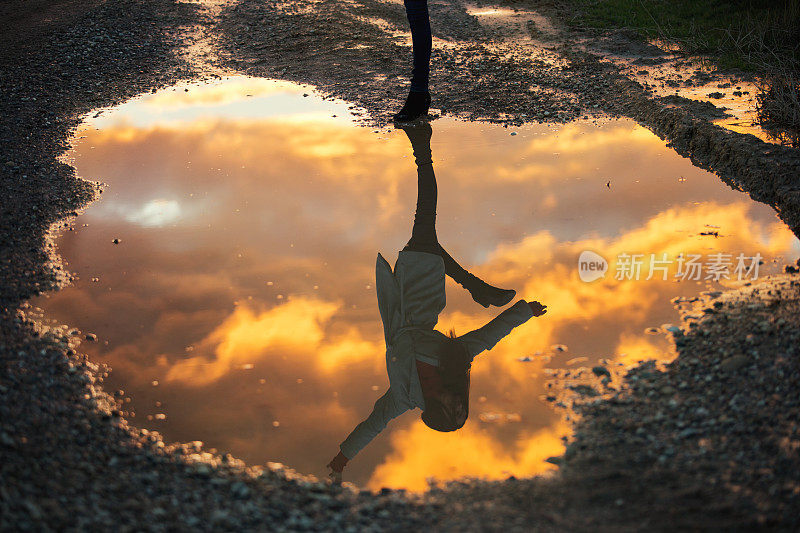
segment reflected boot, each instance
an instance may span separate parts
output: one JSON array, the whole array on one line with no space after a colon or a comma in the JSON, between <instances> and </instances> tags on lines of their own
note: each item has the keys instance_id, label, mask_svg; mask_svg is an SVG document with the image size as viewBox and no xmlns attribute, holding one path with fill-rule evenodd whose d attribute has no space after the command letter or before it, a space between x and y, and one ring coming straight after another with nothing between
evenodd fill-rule
<instances>
[{"instance_id":1,"label":"reflected boot","mask_svg":"<svg viewBox=\"0 0 800 533\"><path fill-rule=\"evenodd\" d=\"M432 128L430 124L425 122L410 124L401 124L395 125L396 128L401 129L405 132L411 143L416 164L418 168L418 172L429 172L419 167L424 165L428 165L432 164L432 157L430 145L432 134Z\"/></svg>"},{"instance_id":2,"label":"reflected boot","mask_svg":"<svg viewBox=\"0 0 800 533\"><path fill-rule=\"evenodd\" d=\"M516 296L516 291L511 289L503 289L490 285L474 275L467 273L466 277L463 282L459 281L462 286L469 291L474 301L487 308L491 305L501 307L509 303Z\"/></svg>"},{"instance_id":3,"label":"reflected boot","mask_svg":"<svg viewBox=\"0 0 800 533\"><path fill-rule=\"evenodd\" d=\"M405 103L400 111L393 116L393 120L400 122L405 122L412 121L425 115L427 115L431 101L430 93L410 91Z\"/></svg>"}]
</instances>

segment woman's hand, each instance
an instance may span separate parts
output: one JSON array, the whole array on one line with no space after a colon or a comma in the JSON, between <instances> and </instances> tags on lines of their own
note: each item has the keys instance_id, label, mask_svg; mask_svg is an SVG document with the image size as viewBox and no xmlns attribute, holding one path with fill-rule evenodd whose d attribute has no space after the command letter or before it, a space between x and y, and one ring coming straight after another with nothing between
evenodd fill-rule
<instances>
[{"instance_id":1,"label":"woman's hand","mask_svg":"<svg viewBox=\"0 0 800 533\"><path fill-rule=\"evenodd\" d=\"M547 306L542 304L537 301L531 301L527 302L533 312L533 316L538 317L544 315L547 311Z\"/></svg>"},{"instance_id":2,"label":"woman's hand","mask_svg":"<svg viewBox=\"0 0 800 533\"><path fill-rule=\"evenodd\" d=\"M348 461L347 457L340 451L331 461L327 466L329 468L336 473L341 474Z\"/></svg>"}]
</instances>

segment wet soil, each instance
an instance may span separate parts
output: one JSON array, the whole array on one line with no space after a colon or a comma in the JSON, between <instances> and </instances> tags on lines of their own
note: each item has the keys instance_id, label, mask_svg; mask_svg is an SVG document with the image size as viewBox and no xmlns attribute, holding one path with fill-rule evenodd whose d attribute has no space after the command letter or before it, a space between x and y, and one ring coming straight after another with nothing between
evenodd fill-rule
<instances>
[{"instance_id":1,"label":"wet soil","mask_svg":"<svg viewBox=\"0 0 800 533\"><path fill-rule=\"evenodd\" d=\"M29 10L30 2L6 2L18 16L2 18L1 36L18 46L0 47L0 173L0 307L0 450L0 528L20 530L135 529L406 530L425 526L441 530L552 530L797 529L800 514L798 390L800 386L798 303L800 287L796 273L768 280L707 302L700 319L686 319L685 334L675 336L680 357L664 369L644 366L628 373L623 390L604 400L589 398L561 466L561 473L553 478L455 484L415 497L391 490L377 495L329 486L296 476L275 465L249 468L232 457L203 452L199 444L165 444L159 435L134 429L120 416L120 400L102 391L103 369L88 360L67 332L45 329L23 300L69 280L55 255L49 232L98 195L98 187L77 178L71 167L58 161L81 114L182 79L206 75L182 54L191 31L200 27L223 43L216 72L230 70L311 82L370 111L384 113L401 101L408 51L365 22L353 22L353 16L384 19L401 28L400 4L325 2L242 2L222 9L217 20L197 5L158 0L121 0L107 3L62 3L63 8ZM797 235L800 224L799 158L796 151L727 131L680 107L668 107L593 55L556 42L562 62L502 50L460 4L439 1L432 7L439 24L437 36L459 46L439 49L434 59L440 90L436 105L448 114L493 121L562 120L599 111L633 118L668 140L678 152L775 209Z\"/></svg>"}]
</instances>

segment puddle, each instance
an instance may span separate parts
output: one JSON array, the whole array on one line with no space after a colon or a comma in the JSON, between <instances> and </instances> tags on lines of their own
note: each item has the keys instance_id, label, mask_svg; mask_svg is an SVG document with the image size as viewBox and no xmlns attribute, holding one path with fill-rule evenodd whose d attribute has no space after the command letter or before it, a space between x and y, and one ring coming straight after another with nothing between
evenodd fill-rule
<instances>
[{"instance_id":1,"label":"puddle","mask_svg":"<svg viewBox=\"0 0 800 533\"><path fill-rule=\"evenodd\" d=\"M711 120L713 123L737 133L754 135L763 141L778 144L783 142L760 127L756 107L756 96L759 91L757 85L753 82L732 79L720 74L712 76L705 74L712 70L682 58L673 57L664 64L655 66L639 65L618 60L618 64L627 63L627 75L651 89L654 95L663 97L678 96L706 104L713 104L724 117ZM699 75L700 80L707 76L706 82L695 79Z\"/></svg>"},{"instance_id":2,"label":"puddle","mask_svg":"<svg viewBox=\"0 0 800 533\"><path fill-rule=\"evenodd\" d=\"M717 108L713 113L721 115L717 118L709 117L712 123L739 134L752 134L764 142L787 145L788 141L761 127L757 110L757 97L759 90L757 82L744 80L719 72L711 65L694 58L686 58L670 49L671 45L658 41L653 41L649 44L663 52L665 56L654 58L646 58L639 54L621 55L617 52L605 52L605 59L617 65L625 75L651 90L655 97L678 97L691 100L708 108L710 104Z\"/></svg>"},{"instance_id":3,"label":"puddle","mask_svg":"<svg viewBox=\"0 0 800 533\"><path fill-rule=\"evenodd\" d=\"M367 415L388 384L374 285L375 255L380 250L391 262L409 237L416 192L416 172L404 132L353 126L348 104L321 99L306 87L263 80L233 78L202 86L182 86L142 97L88 120L79 132L71 158L80 176L109 184L99 200L87 208L58 240L58 249L77 278L72 286L34 301L49 318L97 335L99 342L85 342L80 348L113 368L106 390L124 389L135 424L162 432L167 440L196 440L255 464L272 460L323 478L340 441ZM763 254L762 275L798 254L798 242L767 206L756 204L669 150L661 140L630 121L529 126L517 129L440 119L434 122L432 147L439 186L438 235L453 256L488 280L550 305L547 317L526 323L473 365L471 420L456 434L438 434L424 427L416 410L397 419L349 465L346 478L361 486L424 489L428 478L526 476L554 468L543 459L560 453L567 426L545 401L547 369L589 367L606 358L630 364L644 357L671 358L665 335L647 335L644 330L679 319L669 300L731 283L615 280L615 258L622 253ZM478 307L461 288L447 281L447 306L438 327L465 332L486 322L498 312ZM605 278L587 284L579 279L577 260L583 250L593 250L613 263Z\"/></svg>"},{"instance_id":4,"label":"puddle","mask_svg":"<svg viewBox=\"0 0 800 533\"><path fill-rule=\"evenodd\" d=\"M492 24L509 27L517 27L521 33L526 33L529 37L531 32L535 34L544 34L551 37L557 35L558 31L548 18L532 10L527 10L513 9L501 7L480 7L468 4L466 9L467 13L479 18L483 24Z\"/></svg>"}]
</instances>

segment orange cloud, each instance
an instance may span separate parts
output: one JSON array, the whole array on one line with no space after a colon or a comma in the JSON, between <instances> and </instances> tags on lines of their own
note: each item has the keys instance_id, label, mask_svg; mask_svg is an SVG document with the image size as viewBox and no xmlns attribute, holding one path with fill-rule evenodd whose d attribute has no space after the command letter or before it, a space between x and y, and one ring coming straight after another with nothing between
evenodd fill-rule
<instances>
[{"instance_id":1,"label":"orange cloud","mask_svg":"<svg viewBox=\"0 0 800 533\"><path fill-rule=\"evenodd\" d=\"M376 468L367 485L371 490L383 487L404 487L413 491L422 491L428 488L428 479L449 480L467 477L490 479L502 479L510 475L527 476L539 474L556 468L545 461L548 457L561 455L565 447L559 436L568 434L568 428L562 423L520 436L514 445L502 444L481 429L481 422L471 421L456 433L442 433L431 430L420 421L416 421L407 429L394 431L391 436L392 451L383 463Z\"/></svg>"},{"instance_id":2,"label":"orange cloud","mask_svg":"<svg viewBox=\"0 0 800 533\"><path fill-rule=\"evenodd\" d=\"M318 347L324 337L323 328L341 305L307 298L297 298L263 312L257 312L244 305L238 306L232 315L197 345L196 350L212 349L213 356L200 355L187 358L171 365L166 374L167 381L180 381L192 386L203 386L220 378L233 369L257 360L267 351L291 350L295 351ZM347 355L352 353L328 350L328 357Z\"/></svg>"},{"instance_id":3,"label":"orange cloud","mask_svg":"<svg viewBox=\"0 0 800 533\"><path fill-rule=\"evenodd\" d=\"M616 354L615 361L627 365L634 365L640 362L652 359L659 360L670 360L674 355L673 353L665 352L662 346L661 347L654 337L646 337L642 334L634 335L625 333L620 336L619 342L615 350Z\"/></svg>"}]
</instances>

